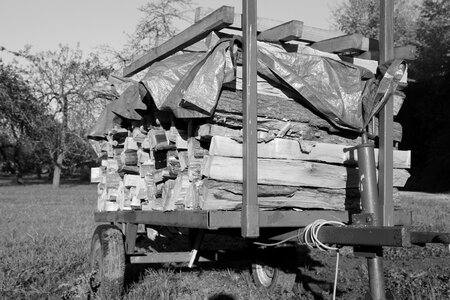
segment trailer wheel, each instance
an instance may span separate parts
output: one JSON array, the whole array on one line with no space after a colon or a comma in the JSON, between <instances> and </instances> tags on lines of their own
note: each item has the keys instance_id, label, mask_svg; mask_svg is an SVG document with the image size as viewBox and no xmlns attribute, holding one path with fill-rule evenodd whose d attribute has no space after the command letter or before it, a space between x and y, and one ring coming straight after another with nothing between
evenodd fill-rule
<instances>
[{"instance_id":1,"label":"trailer wheel","mask_svg":"<svg viewBox=\"0 0 450 300\"><path fill-rule=\"evenodd\" d=\"M123 234L120 229L113 225L99 225L96 229L92 237L91 245L90 262L91 273L90 284L92 299L114 299L123 295L125 268L126 264Z\"/></svg>"},{"instance_id":2,"label":"trailer wheel","mask_svg":"<svg viewBox=\"0 0 450 300\"><path fill-rule=\"evenodd\" d=\"M289 272L278 267L273 267L263 263L258 262L252 264L252 276L255 283L257 287L263 288L269 290L281 289L282 290L291 291L295 284L296 276L296 272Z\"/></svg>"}]
</instances>

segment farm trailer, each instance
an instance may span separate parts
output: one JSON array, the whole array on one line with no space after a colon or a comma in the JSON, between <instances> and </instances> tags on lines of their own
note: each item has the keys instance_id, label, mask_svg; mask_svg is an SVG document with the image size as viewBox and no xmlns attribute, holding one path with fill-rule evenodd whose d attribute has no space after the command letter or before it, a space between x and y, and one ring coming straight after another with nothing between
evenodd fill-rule
<instances>
[{"instance_id":1,"label":"farm trailer","mask_svg":"<svg viewBox=\"0 0 450 300\"><path fill-rule=\"evenodd\" d=\"M243 0L243 15L235 14L233 8L224 6L215 11L197 9L197 22L165 43L153 49L124 69L124 77L130 77L157 62L205 38L209 33L225 28L242 29L243 37L243 193L241 210L183 210L167 211L145 210L103 211L95 212L95 222L110 224L99 225L94 232L91 245L92 289L98 295L105 298L122 293L126 264L149 263L186 262L191 266L197 262L218 260L222 251L210 256L200 250L205 233L242 237L254 245L273 246L277 245L314 244L326 249L334 248L326 245L354 246L354 254L367 259L369 275L369 288L366 299L391 299L392 295L384 289L382 247L405 247L430 243L450 243L449 233L417 232L408 230L405 226L413 223L409 212L395 211L392 200L393 164L393 105L391 89L395 88L393 77L404 72L404 63L392 64L380 86L379 102L374 108L372 116L379 113L379 176L377 180L374 146L368 139L368 132L360 130L360 143L349 150L357 151L362 211L355 213L346 211L320 210L260 210L258 203L257 180L257 68L257 40L279 43L287 47L286 41L296 40L307 43L313 48L327 52L342 53L357 52L360 57L371 58L378 56L381 64L396 58L412 59L414 49L410 47L393 48L393 36L392 23L393 1L381 1L381 19L379 49L373 46L379 42L356 35L345 36L340 33L309 27L298 21L283 23L256 18L256 0ZM139 224L187 229L190 240L190 251L139 253L135 251ZM264 256L253 263L253 276L258 286L265 288L292 288L296 278L295 267L290 260L283 260L279 254L271 257ZM280 247L278 251L284 251L287 247ZM346 60L355 60L347 55Z\"/></svg>"}]
</instances>

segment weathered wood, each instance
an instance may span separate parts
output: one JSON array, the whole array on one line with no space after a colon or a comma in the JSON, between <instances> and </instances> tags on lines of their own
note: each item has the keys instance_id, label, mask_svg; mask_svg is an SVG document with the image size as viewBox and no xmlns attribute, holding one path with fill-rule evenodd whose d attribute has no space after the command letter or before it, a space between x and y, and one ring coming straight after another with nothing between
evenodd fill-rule
<instances>
[{"instance_id":1,"label":"weathered wood","mask_svg":"<svg viewBox=\"0 0 450 300\"><path fill-rule=\"evenodd\" d=\"M395 47L394 50L394 59L415 60L417 56L417 50L416 46L412 45L408 45L400 47ZM363 53L358 56L358 58L372 60L379 60L379 52L376 48L372 51L368 51Z\"/></svg>"},{"instance_id":2,"label":"weathered wood","mask_svg":"<svg viewBox=\"0 0 450 300\"><path fill-rule=\"evenodd\" d=\"M123 147L123 151L127 153L130 152L136 152L139 148L135 140L131 137L127 137L125 140Z\"/></svg>"},{"instance_id":3,"label":"weathered wood","mask_svg":"<svg viewBox=\"0 0 450 300\"><path fill-rule=\"evenodd\" d=\"M315 49L326 52L337 53L351 52L356 52L360 53L365 51L378 50L378 41L374 39L370 39L363 36L361 34L355 33L356 34L345 35L324 40L319 41L312 44L310 46Z\"/></svg>"},{"instance_id":4,"label":"weathered wood","mask_svg":"<svg viewBox=\"0 0 450 300\"><path fill-rule=\"evenodd\" d=\"M301 41L310 42L314 42L339 36L346 34L339 31L334 31L322 29L306 25L303 25L302 35L300 39ZM257 20L257 31L261 32L283 24L283 22L281 21L258 17ZM242 14L235 14L233 23L228 26L229 28L238 30L242 30ZM213 10L210 8L200 7L196 9L196 13L195 17L197 21Z\"/></svg>"},{"instance_id":5,"label":"weathered wood","mask_svg":"<svg viewBox=\"0 0 450 300\"><path fill-rule=\"evenodd\" d=\"M148 136L150 143L150 149L160 150L164 150L168 148L170 145L170 143L167 137L166 132L165 130L161 129L152 129L148 132Z\"/></svg>"},{"instance_id":6,"label":"weathered wood","mask_svg":"<svg viewBox=\"0 0 450 300\"><path fill-rule=\"evenodd\" d=\"M258 183L262 184L328 188L355 188L359 187L359 177L357 169L320 163L315 163L296 160L266 159L258 159ZM217 156L210 156L206 158L202 172L203 175L210 178L223 181L242 182L242 159ZM401 169L394 169L394 186L399 187L403 187L409 177L409 173L405 170Z\"/></svg>"},{"instance_id":7,"label":"weathered wood","mask_svg":"<svg viewBox=\"0 0 450 300\"><path fill-rule=\"evenodd\" d=\"M126 151L122 152L120 158L122 167L123 166L137 166L138 162L138 159L137 152L124 152Z\"/></svg>"},{"instance_id":8,"label":"weathered wood","mask_svg":"<svg viewBox=\"0 0 450 300\"><path fill-rule=\"evenodd\" d=\"M139 184L141 179L142 178L138 175L125 174L123 180L125 188L126 187L135 187L139 186Z\"/></svg>"},{"instance_id":9,"label":"weathered wood","mask_svg":"<svg viewBox=\"0 0 450 300\"><path fill-rule=\"evenodd\" d=\"M257 39L261 41L272 42L285 42L295 40L300 40L302 36L303 30L303 22L295 20L290 21L263 31L258 34Z\"/></svg>"},{"instance_id":10,"label":"weathered wood","mask_svg":"<svg viewBox=\"0 0 450 300\"><path fill-rule=\"evenodd\" d=\"M175 36L161 45L152 49L146 54L135 61L123 69L123 77L129 77L143 70L155 62L163 59L204 38L212 31L224 28L232 24L234 20L234 7L223 6L222 7L213 12Z\"/></svg>"},{"instance_id":11,"label":"weathered wood","mask_svg":"<svg viewBox=\"0 0 450 300\"><path fill-rule=\"evenodd\" d=\"M316 208L334 210L357 210L359 203L359 198L347 198L345 194L342 190L334 190L337 192L332 192L333 190L322 191L317 189L302 189L295 192L288 197L286 196L278 196L258 197L258 203L261 208L270 208L293 207L305 209L312 209ZM203 188L203 198L201 209L206 210L216 210L223 209L227 210L240 208L242 204L242 195L233 193L228 191L216 188Z\"/></svg>"},{"instance_id":12,"label":"weathered wood","mask_svg":"<svg viewBox=\"0 0 450 300\"><path fill-rule=\"evenodd\" d=\"M295 187L264 185L258 184L258 200L261 208L294 207L305 209L318 208L323 209L360 211L360 194L358 188L350 189L303 188ZM242 200L242 184L211 180L212 179L204 179L202 187L202 195L201 208L213 210L226 209L235 209L240 208ZM397 207L401 200L401 196L397 189L394 189L393 199Z\"/></svg>"},{"instance_id":13,"label":"weathered wood","mask_svg":"<svg viewBox=\"0 0 450 300\"><path fill-rule=\"evenodd\" d=\"M268 143L258 143L258 158L281 159L301 160L308 161L314 161L338 164L357 165L357 151L346 145L332 144L293 140L276 138ZM223 156L228 157L242 157L242 144L228 137L214 136L211 140L209 151L209 155ZM411 162L411 151L404 151L394 150L394 168L410 168ZM378 163L378 149L375 149L376 162Z\"/></svg>"},{"instance_id":14,"label":"weathered wood","mask_svg":"<svg viewBox=\"0 0 450 300\"><path fill-rule=\"evenodd\" d=\"M303 106L300 101L262 94L258 94L258 127L264 127L271 129L269 126L273 126L273 121L278 120L288 120L293 123L293 127L302 132L305 139L312 139L311 137L316 135L316 133L320 136L326 137L328 133L332 133L334 137L329 138L336 139L343 138L342 141L349 140L343 144L355 144L350 142L358 137L355 133L341 130L335 127L318 114ZM229 124L235 127L242 127L242 91L238 91L222 90L213 119L218 124ZM394 141L401 141L402 135L402 128L400 124L396 122L394 124ZM215 134L219 136L224 134ZM327 131L325 133L319 131ZM329 141L321 140L325 142Z\"/></svg>"},{"instance_id":15,"label":"weathered wood","mask_svg":"<svg viewBox=\"0 0 450 300\"><path fill-rule=\"evenodd\" d=\"M199 141L195 138L192 137L188 139L188 177L191 182L195 182L201 179L201 172L203 157L208 154L208 149L202 148Z\"/></svg>"},{"instance_id":16,"label":"weathered wood","mask_svg":"<svg viewBox=\"0 0 450 300\"><path fill-rule=\"evenodd\" d=\"M241 130L238 130L218 125L214 124L212 124L206 123L208 124L203 124L198 127L196 134L197 137L202 138L211 138L216 135L221 136L236 137L241 136Z\"/></svg>"},{"instance_id":17,"label":"weathered wood","mask_svg":"<svg viewBox=\"0 0 450 300\"><path fill-rule=\"evenodd\" d=\"M266 18L258 17L257 20L257 31L263 31L279 25L283 23L283 22L276 20ZM195 22L198 22L203 18L215 10L213 8L203 7L197 7L195 10ZM233 20L232 24L228 25L229 28L238 30L242 30L242 14L237 13L233 15Z\"/></svg>"},{"instance_id":18,"label":"weathered wood","mask_svg":"<svg viewBox=\"0 0 450 300\"><path fill-rule=\"evenodd\" d=\"M100 183L102 179L103 175L103 173L102 168L98 167L94 168L91 168L91 173L90 182L93 183Z\"/></svg>"}]
</instances>

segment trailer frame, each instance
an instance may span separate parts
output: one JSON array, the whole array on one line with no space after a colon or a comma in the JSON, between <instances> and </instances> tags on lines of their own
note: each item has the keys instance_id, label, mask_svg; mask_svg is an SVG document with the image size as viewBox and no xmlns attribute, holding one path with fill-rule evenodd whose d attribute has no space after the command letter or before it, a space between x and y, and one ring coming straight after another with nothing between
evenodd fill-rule
<instances>
[{"instance_id":1,"label":"trailer frame","mask_svg":"<svg viewBox=\"0 0 450 300\"><path fill-rule=\"evenodd\" d=\"M369 290L366 299L390 299L389 293L385 291L382 260L382 247L406 247L436 242L449 244L450 233L414 232L404 227L412 224L412 217L410 212L394 211L392 198L393 164L393 102L392 97L387 101L380 114L380 179L378 185L373 175L376 167L373 160L373 148L367 146L367 135L362 134L362 145L357 149L361 162L359 171L372 178L372 182L366 184L370 191L362 197L363 211L359 214L351 214L345 211L312 210L304 211L260 211L258 206L257 187L257 97L256 83L257 4L257 0L242 0L243 56L243 141L243 203L241 211L135 211L95 212L94 217L96 223L109 223L114 227L103 227L121 232L127 261L133 263L189 262L190 267L194 262L211 261L215 259L198 254L205 233L224 234L232 236L241 236L251 242L260 241L266 242L285 241L294 244L305 242L301 234L304 227L318 219L341 221L349 226L343 227L323 227L318 237L324 243L355 247L355 254L367 258L369 274ZM192 250L166 253L135 253L135 246L138 229L138 224L184 228L189 229L192 242ZM187 29L180 34L186 37L187 42L162 44L166 52L165 56L157 57L158 49L153 50L124 69L124 76L130 76L140 71L152 63L174 53L178 46L183 45L187 46L205 37L208 32L222 28L233 23L234 11L224 7L215 12L215 18L206 19L204 31L193 39ZM381 16L379 50L381 64L394 58L393 39L393 0L381 0L380 11ZM218 16L223 17L225 23L217 23ZM120 259L120 254L111 259ZM99 258L98 262L103 262L105 258ZM295 22L295 26L304 25Z\"/></svg>"}]
</instances>

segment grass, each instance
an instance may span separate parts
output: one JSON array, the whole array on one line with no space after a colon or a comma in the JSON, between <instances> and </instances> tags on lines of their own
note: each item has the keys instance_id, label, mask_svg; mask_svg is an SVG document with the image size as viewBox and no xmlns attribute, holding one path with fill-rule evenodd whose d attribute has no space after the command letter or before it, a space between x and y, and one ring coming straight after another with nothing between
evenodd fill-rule
<instances>
[{"instance_id":1,"label":"grass","mask_svg":"<svg viewBox=\"0 0 450 300\"><path fill-rule=\"evenodd\" d=\"M93 213L96 206L96 185L85 185L67 184L56 190L45 184L18 186L0 186L0 299L85 299L87 294L89 248L91 236L95 228ZM203 267L191 269L169 266L145 269L128 288L125 299L297 299L293 292L283 294L258 290L253 283L247 267L232 265ZM449 266L442 263L449 260L443 246L428 246L424 248L396 249L387 251L385 270L388 286L395 289L407 299L443 299L450 295L448 274ZM424 202L424 194L403 194L403 206L416 211L417 229L424 230L450 231L448 219L450 202L449 197L439 196L437 200ZM351 295L365 289L366 279L360 280L357 273L365 274L364 268L359 266L354 258L348 258L349 267L343 267L340 282L343 288L340 299L353 299ZM332 274L334 258L330 257L330 261L326 261L328 254L321 254L325 267L309 270L308 276L323 279ZM302 299L329 299L329 293L325 291L317 292L305 292ZM436 259L432 264L428 259ZM422 262L419 267L416 261Z\"/></svg>"},{"instance_id":2,"label":"grass","mask_svg":"<svg viewBox=\"0 0 450 300\"><path fill-rule=\"evenodd\" d=\"M90 240L95 225L93 221L94 202L96 191L95 186L67 185L57 190L52 189L50 185L32 185L30 186L16 186L0 187L0 209L1 213L0 224L0 254L1 258L0 269L0 295L6 299L41 299L62 294L74 286L79 276L83 276L87 269Z\"/></svg>"}]
</instances>

